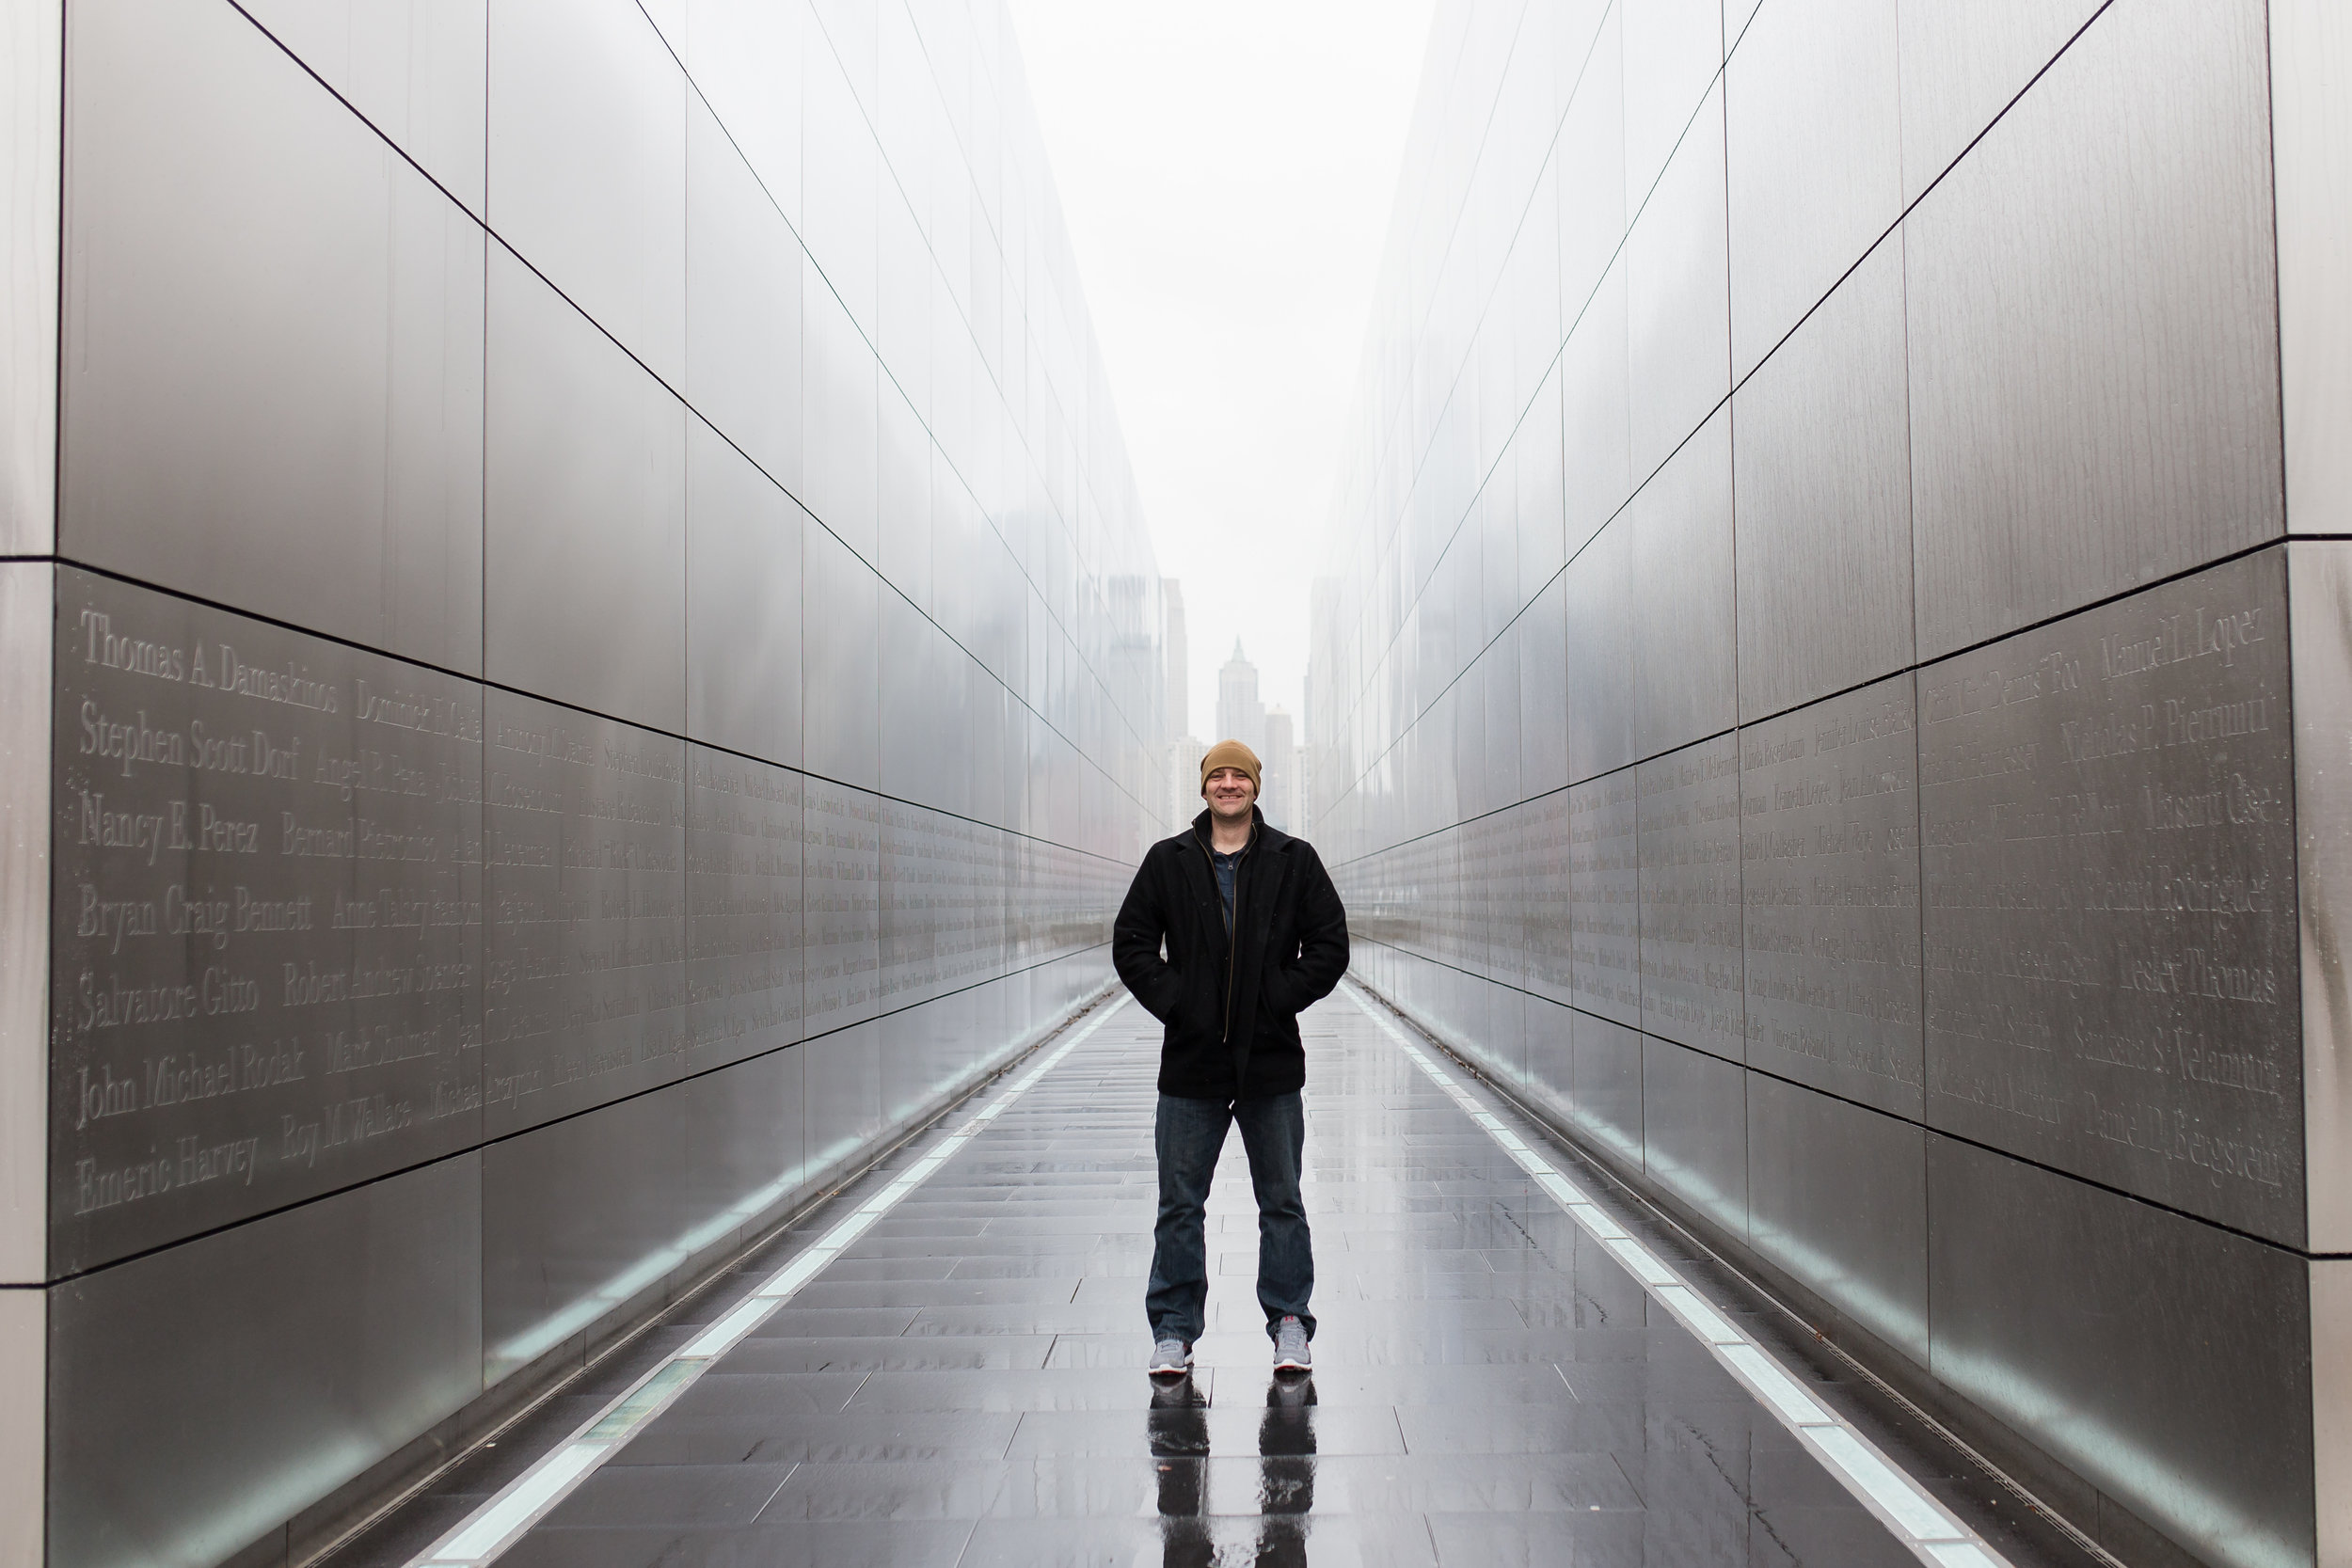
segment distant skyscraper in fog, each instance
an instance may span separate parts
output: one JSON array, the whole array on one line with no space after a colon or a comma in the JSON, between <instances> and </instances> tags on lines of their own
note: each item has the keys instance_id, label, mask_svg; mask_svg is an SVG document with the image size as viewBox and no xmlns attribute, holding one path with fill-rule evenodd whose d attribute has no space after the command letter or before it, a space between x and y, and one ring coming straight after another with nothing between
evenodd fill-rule
<instances>
[{"instance_id":1,"label":"distant skyscraper in fog","mask_svg":"<svg viewBox=\"0 0 2352 1568\"><path fill-rule=\"evenodd\" d=\"M1256 666L1248 661L1237 638L1232 657L1220 671L1217 716L1217 739L1230 738L1240 740L1263 757L1265 736L1265 707L1259 698L1259 679Z\"/></svg>"},{"instance_id":2,"label":"distant skyscraper in fog","mask_svg":"<svg viewBox=\"0 0 2352 1568\"><path fill-rule=\"evenodd\" d=\"M1167 663L1166 689L1168 732L1172 741L1189 735L1189 656L1185 614L1180 580L1165 578L1162 584L1165 626L1164 632Z\"/></svg>"},{"instance_id":3,"label":"distant skyscraper in fog","mask_svg":"<svg viewBox=\"0 0 2352 1568\"><path fill-rule=\"evenodd\" d=\"M1279 705L1264 710L1263 743L1257 748L1263 767L1259 805L1269 822L1287 831L1300 827L1296 745L1292 716Z\"/></svg>"},{"instance_id":4,"label":"distant skyscraper in fog","mask_svg":"<svg viewBox=\"0 0 2352 1568\"><path fill-rule=\"evenodd\" d=\"M1258 672L1237 638L1232 657L1220 671L1216 737L1238 739L1257 753L1263 766L1259 803L1268 821L1288 829L1303 820L1295 729L1292 716L1279 705L1270 709L1260 700Z\"/></svg>"},{"instance_id":5,"label":"distant skyscraper in fog","mask_svg":"<svg viewBox=\"0 0 2352 1568\"><path fill-rule=\"evenodd\" d=\"M1164 685L1168 737L1164 769L1169 826L1182 828L1200 810L1197 768L1205 745L1191 733L1189 700L1190 663L1186 620L1181 581L1165 578L1162 582L1166 673Z\"/></svg>"}]
</instances>

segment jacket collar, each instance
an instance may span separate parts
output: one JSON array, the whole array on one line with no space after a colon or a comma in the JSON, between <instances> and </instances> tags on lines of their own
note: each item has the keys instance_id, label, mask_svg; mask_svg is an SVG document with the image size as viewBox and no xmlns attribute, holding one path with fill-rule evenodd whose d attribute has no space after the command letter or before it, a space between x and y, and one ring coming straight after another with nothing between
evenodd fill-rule
<instances>
[{"instance_id":1,"label":"jacket collar","mask_svg":"<svg viewBox=\"0 0 2352 1568\"><path fill-rule=\"evenodd\" d=\"M1264 821L1261 809L1252 805L1252 835L1247 847L1253 849L1262 847L1269 851L1279 851L1287 847L1291 837ZM1212 813L1205 808L1193 819L1191 836L1206 852L1211 843Z\"/></svg>"}]
</instances>

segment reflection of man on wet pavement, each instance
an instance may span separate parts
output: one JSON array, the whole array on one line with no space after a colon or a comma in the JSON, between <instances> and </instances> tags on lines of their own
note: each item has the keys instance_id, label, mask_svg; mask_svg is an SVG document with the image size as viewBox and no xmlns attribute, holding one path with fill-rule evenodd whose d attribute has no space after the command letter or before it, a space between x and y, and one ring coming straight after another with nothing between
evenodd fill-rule
<instances>
[{"instance_id":1,"label":"reflection of man on wet pavement","mask_svg":"<svg viewBox=\"0 0 2352 1568\"><path fill-rule=\"evenodd\" d=\"M1316 1402L1311 1381L1279 1375L1270 1386L1258 1433L1260 1463L1254 1562L1261 1568L1305 1568L1308 1522L1314 1501L1315 1442L1310 1409ZM1210 1440L1206 1412L1190 1385L1171 1382L1155 1388L1148 1417L1150 1447L1158 1473L1158 1511L1162 1518L1164 1568L1210 1568L1219 1560L1209 1480Z\"/></svg>"},{"instance_id":2,"label":"reflection of man on wet pavement","mask_svg":"<svg viewBox=\"0 0 2352 1568\"><path fill-rule=\"evenodd\" d=\"M1155 1132L1160 1193L1154 1255L1145 1306L1154 1337L1152 1373L1180 1377L1191 1368L1192 1345L1204 1329L1207 1285L1203 1212L1210 1184L1230 1125L1240 1124L1260 1213L1259 1295L1279 1370L1303 1371L1311 1361L1312 1257L1302 1196L1304 1056L1296 1014L1329 993L1347 968L1344 910L1313 847L1266 824L1257 808L1261 764L1248 747L1229 739L1210 749L1201 761L1201 788L1207 808L1185 832L1152 847L1114 923L1114 958L1122 981L1165 1026Z\"/></svg>"}]
</instances>

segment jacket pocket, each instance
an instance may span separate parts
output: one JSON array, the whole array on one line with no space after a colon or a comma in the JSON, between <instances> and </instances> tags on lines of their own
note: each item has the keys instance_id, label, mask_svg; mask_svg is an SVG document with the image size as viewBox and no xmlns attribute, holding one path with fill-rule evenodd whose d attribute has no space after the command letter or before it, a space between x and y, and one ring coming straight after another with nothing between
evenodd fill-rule
<instances>
[{"instance_id":1,"label":"jacket pocket","mask_svg":"<svg viewBox=\"0 0 2352 1568\"><path fill-rule=\"evenodd\" d=\"M1259 990L1261 1006L1267 1010L1294 1017L1298 1010L1294 1001L1296 991L1289 968L1282 965L1269 965L1261 974Z\"/></svg>"}]
</instances>

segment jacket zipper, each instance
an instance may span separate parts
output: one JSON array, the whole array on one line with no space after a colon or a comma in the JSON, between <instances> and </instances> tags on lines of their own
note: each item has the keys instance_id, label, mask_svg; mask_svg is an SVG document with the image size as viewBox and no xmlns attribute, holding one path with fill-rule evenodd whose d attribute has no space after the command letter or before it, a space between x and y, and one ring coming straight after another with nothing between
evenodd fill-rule
<instances>
[{"instance_id":1,"label":"jacket zipper","mask_svg":"<svg viewBox=\"0 0 2352 1568\"><path fill-rule=\"evenodd\" d=\"M1230 1049L1232 995L1234 976L1237 966L1239 923L1243 892L1242 859L1237 859L1234 869L1234 903L1229 936L1229 958L1225 987L1223 1042ZM1246 860L1247 845L1242 856Z\"/></svg>"},{"instance_id":2,"label":"jacket zipper","mask_svg":"<svg viewBox=\"0 0 2352 1568\"><path fill-rule=\"evenodd\" d=\"M1229 958L1224 991L1222 1044L1230 1046L1231 1031L1231 1013L1234 973L1237 963L1237 947L1242 892L1241 863L1237 861L1234 870L1235 886L1232 914L1229 926ZM1200 840L1204 853L1210 857L1213 887L1216 880L1216 867L1214 854L1207 840ZM1245 845L1243 854L1254 844L1254 822L1250 837Z\"/></svg>"}]
</instances>

